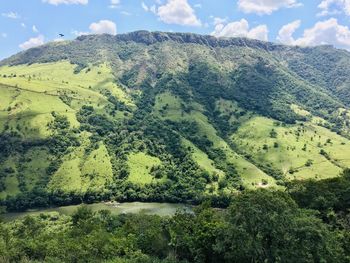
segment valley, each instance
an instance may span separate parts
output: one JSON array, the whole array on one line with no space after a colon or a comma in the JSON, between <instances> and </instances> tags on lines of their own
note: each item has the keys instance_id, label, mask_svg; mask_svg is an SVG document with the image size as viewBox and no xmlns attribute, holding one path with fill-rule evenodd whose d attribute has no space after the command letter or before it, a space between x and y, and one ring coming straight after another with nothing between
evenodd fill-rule
<instances>
[{"instance_id":1,"label":"valley","mask_svg":"<svg viewBox=\"0 0 350 263\"><path fill-rule=\"evenodd\" d=\"M72 41L53 42L21 52L0 62L0 262L115 262L120 263L235 262L349 262L350 106L348 85L350 81L350 53L329 46L293 47L242 38L218 38L193 34L138 31L119 35L83 35Z\"/></svg>"}]
</instances>

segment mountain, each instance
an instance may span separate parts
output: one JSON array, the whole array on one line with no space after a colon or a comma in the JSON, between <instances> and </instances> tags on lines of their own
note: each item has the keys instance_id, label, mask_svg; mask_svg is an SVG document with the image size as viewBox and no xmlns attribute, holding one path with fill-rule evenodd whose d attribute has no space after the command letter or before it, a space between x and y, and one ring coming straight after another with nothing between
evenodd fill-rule
<instances>
[{"instance_id":1,"label":"mountain","mask_svg":"<svg viewBox=\"0 0 350 263\"><path fill-rule=\"evenodd\" d=\"M138 31L132 33L114 36L108 35L88 35L69 41L51 43L24 51L0 62L0 198L9 210L22 210L30 207L67 204L105 200L194 201L211 198L220 205L231 195L243 189L268 188L283 188L289 180L320 179L337 177L350 163L350 53L327 46L301 48L281 45L242 38L219 39L214 37L191 34Z\"/></svg>"}]
</instances>

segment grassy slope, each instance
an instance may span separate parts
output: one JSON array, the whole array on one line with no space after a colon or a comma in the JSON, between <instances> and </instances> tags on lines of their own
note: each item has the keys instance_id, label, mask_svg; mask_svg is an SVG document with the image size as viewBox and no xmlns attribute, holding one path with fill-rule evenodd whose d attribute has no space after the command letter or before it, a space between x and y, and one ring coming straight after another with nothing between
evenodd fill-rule
<instances>
[{"instance_id":1,"label":"grassy slope","mask_svg":"<svg viewBox=\"0 0 350 263\"><path fill-rule=\"evenodd\" d=\"M283 172L290 179L294 179L319 178L320 179L337 176L342 170L350 164L347 156L350 152L348 145L348 140L316 124L327 122L319 117L313 116L307 111L296 105L291 105L291 107L297 114L307 117L310 121L306 122L301 125L276 126L275 120L257 116L251 113L242 110L235 103L225 100L221 100L217 102L217 109L224 115L230 116L230 123L239 122L239 129L231 137L232 141L240 151L254 160L254 163L268 165ZM325 150L332 159L328 161L324 156L320 154L321 149ZM271 138L270 134L273 128L277 133L277 138ZM311 159L314 165L308 166L304 165ZM263 149L264 145L268 145L268 150ZM290 170L295 170L293 174L289 173ZM326 143L329 138L332 143ZM274 147L276 142L279 147ZM307 146L303 151L304 145Z\"/></svg>"},{"instance_id":2,"label":"grassy slope","mask_svg":"<svg viewBox=\"0 0 350 263\"><path fill-rule=\"evenodd\" d=\"M241 176L246 187L256 187L264 179L268 180L271 186L275 185L274 183L274 179L268 176L254 165L249 162L232 150L226 142L225 140L218 136L216 130L209 122L206 116L202 112L202 107L199 105L192 105L195 109L188 114L182 112L181 107L181 99L180 99L169 92L165 92L157 96L155 107L155 113L165 119L169 119L173 121L182 121L180 120L196 121L198 125L200 135L204 135L213 142L213 147L224 150L229 162L233 163ZM168 105L166 112L161 114L160 110L166 105Z\"/></svg>"},{"instance_id":3,"label":"grassy slope","mask_svg":"<svg viewBox=\"0 0 350 263\"><path fill-rule=\"evenodd\" d=\"M62 164L58 170L52 177L49 183L49 189L53 191L56 190L62 190L66 192L74 191L85 192L87 189L98 190L104 189L105 183L110 182L112 178L112 168L109 155L105 145L101 143L98 148L94 150L90 153L86 155L86 149L91 147L88 137L88 133L84 133L81 139L81 145L65 156Z\"/></svg>"},{"instance_id":4,"label":"grassy slope","mask_svg":"<svg viewBox=\"0 0 350 263\"><path fill-rule=\"evenodd\" d=\"M55 111L67 116L72 126L78 126L78 123L75 117L75 111L65 104L56 96L50 96L43 94L34 93L26 91L16 92L14 89L14 97L10 102L11 110L6 112L3 116L5 120L3 124L7 123L12 130L16 130L19 132L25 137L33 138L38 137L45 137L49 135L49 132L47 128L47 124L52 121L51 111ZM0 86L0 90L7 89L13 89L5 86Z\"/></svg>"},{"instance_id":5,"label":"grassy slope","mask_svg":"<svg viewBox=\"0 0 350 263\"><path fill-rule=\"evenodd\" d=\"M142 152L138 152L140 153L133 153L129 154L127 163L130 169L130 173L128 179L132 183L144 185L145 184L151 183L154 179L150 172L152 167L157 165L161 165L161 161L158 158L150 156Z\"/></svg>"},{"instance_id":6,"label":"grassy slope","mask_svg":"<svg viewBox=\"0 0 350 263\"><path fill-rule=\"evenodd\" d=\"M182 142L185 147L190 147L191 149L192 156L193 160L195 160L199 166L200 167L206 171L210 173L214 173L219 175L220 176L224 175L224 172L219 169L216 168L214 164L214 161L210 159L206 153L202 151L191 142L188 140L183 138L183 140Z\"/></svg>"},{"instance_id":7,"label":"grassy slope","mask_svg":"<svg viewBox=\"0 0 350 263\"><path fill-rule=\"evenodd\" d=\"M114 83L114 79L110 68L105 64L91 67L82 71L77 74L74 73L75 66L66 61L56 62L58 63L34 64L29 66L23 65L10 67L6 66L0 68L0 93L5 95L0 99L0 131L3 130L5 124L8 123L12 129L16 129L17 124L28 129L23 135L30 137L44 137L48 135L46 127L51 120L51 112L55 111L67 116L71 124L75 127L79 125L75 117L76 110L83 105L92 105L96 108L101 108L107 103L107 99L100 92L108 90L121 101L127 104L132 105L129 95L121 88ZM73 101L68 106L58 97L64 93Z\"/></svg>"},{"instance_id":8,"label":"grassy slope","mask_svg":"<svg viewBox=\"0 0 350 263\"><path fill-rule=\"evenodd\" d=\"M20 132L24 138L44 138L50 135L47 125L53 120L51 112L55 111L67 116L72 127L78 127L79 123L76 119L76 112L82 105L89 104L100 110L107 103L107 99L99 93L103 90L108 90L120 100L132 106L129 96L113 82L111 71L107 65L91 67L89 71L85 70L77 74L73 73L75 66L63 61L56 63L38 64L9 67L0 67L0 132L4 131L5 125L11 130ZM109 157L105 146L101 145L88 156L84 155L85 149L89 144L88 139L84 138L85 143L70 154L64 157L64 161L61 167L53 176L49 184L51 189L70 191L83 191L89 188L103 188L105 183L112 178L112 170ZM18 156L12 156L4 163L0 167L5 168L11 159L16 171L21 164L26 184L29 190L33 187L36 181L40 179L49 163L47 152L35 150L28 152L20 162ZM0 193L0 197L5 197L7 193L12 195L19 192L16 174L5 178L6 191ZM63 102L59 96L64 91L72 100L70 106ZM17 77L8 77L12 75Z\"/></svg>"},{"instance_id":9,"label":"grassy slope","mask_svg":"<svg viewBox=\"0 0 350 263\"><path fill-rule=\"evenodd\" d=\"M108 90L120 100L129 105L133 105L130 95L121 87L114 83L114 78L108 65L104 64L93 66L78 73L74 73L75 66L65 61L54 63L23 65L11 67L5 66L0 68L0 133L7 126L12 130L17 130L26 138L44 138L51 134L46 125L52 121L51 111L55 111L67 116L73 128L80 126L75 116L77 111L82 105L89 104L103 113L103 108L108 102L101 92ZM236 104L221 99L218 103L219 110L227 114L231 114L230 122L239 121L242 125L232 138L242 151L251 156L258 162L267 164L272 163L275 168L280 169L290 178L322 178L336 176L340 172L341 168L350 166L350 157L349 141L315 124L325 120L313 116L297 140L295 133L299 126L275 127L271 119L258 117L253 118L248 114L237 119L232 112L240 111ZM220 148L224 151L229 161L234 164L242 178L246 187L257 187L265 178L273 187L275 183L273 178L267 175L254 165L233 150L224 139L219 136L215 128L204 114L203 106L196 104L192 105L194 109L189 113L182 112L180 99L169 92L165 92L157 96L154 113L162 118L175 121L188 120L197 122L199 129L199 133L213 142L214 148ZM102 145L88 156L85 155L85 148L89 146L89 138L83 138L84 143L70 154L64 157L64 162L58 171L54 174L50 183L50 189L61 189L67 191L84 191L89 188L101 188L113 177L109 158L106 148ZM153 178L149 172L150 167L160 163L159 159L138 153L129 156L129 165L131 169L130 181L143 184L151 182ZM44 153L38 149L33 152L29 152L23 167L25 181L29 190L43 173L49 163ZM193 149L192 158L205 170L223 175L222 171L218 170L208 156L189 141L184 139L183 144ZM13 194L18 192L18 181L15 174L5 178L6 193ZM293 104L294 112L304 116L310 116L308 112ZM12 156L5 162L12 162L15 167L19 161L20 156ZM59 98L63 92L72 100L68 105ZM318 142L329 155L331 160L327 159L319 153L320 149ZM277 139L270 138L269 134L272 128L276 129L278 135ZM312 166L306 168L305 164L310 158L313 162ZM265 144L269 145L269 150L264 152L261 148ZM287 172L291 169L297 170L293 175ZM278 148L273 147L274 142L280 144ZM30 157L41 156L40 161ZM307 150L303 151L304 144L307 144ZM168 105L166 110L162 111L164 105ZM332 143L324 144L330 138ZM8 165L0 164L0 168ZM0 196L4 198L5 191Z\"/></svg>"},{"instance_id":10,"label":"grassy slope","mask_svg":"<svg viewBox=\"0 0 350 263\"><path fill-rule=\"evenodd\" d=\"M103 190L105 183L111 182L113 176L112 167L109 154L105 145L100 143L99 147L95 150L91 152L91 153L85 160L82 166L81 171L82 176L89 180L89 187L95 189Z\"/></svg>"},{"instance_id":11,"label":"grassy slope","mask_svg":"<svg viewBox=\"0 0 350 263\"><path fill-rule=\"evenodd\" d=\"M60 61L62 62L39 64L33 64L29 66L25 65L13 66L5 66L0 68L0 83L12 85L17 85L21 88L23 86L28 89L40 92L46 91L47 93L54 94L59 90L64 89L79 93L80 96L91 101L98 100L105 100L101 95L97 96L95 91L106 89L112 90L113 94L123 101L128 101L128 95L113 82L114 78L110 68L107 64L103 64L96 66L92 66L78 73L74 73L75 66L66 61ZM16 74L16 77L8 77L12 74ZM7 78L2 77L7 74Z\"/></svg>"},{"instance_id":12,"label":"grassy slope","mask_svg":"<svg viewBox=\"0 0 350 263\"><path fill-rule=\"evenodd\" d=\"M14 155L9 157L1 164L0 163L0 168L7 168L11 167L15 172L11 174L7 174L5 181L6 190L0 193L0 198L4 198L8 195L14 195L20 192L18 185L18 176L21 175L23 176L25 185L28 190L31 190L38 181L39 180L43 179L46 174L46 168L48 167L49 163L50 156L45 149L35 147L26 152L23 156L18 155Z\"/></svg>"},{"instance_id":13,"label":"grassy slope","mask_svg":"<svg viewBox=\"0 0 350 263\"><path fill-rule=\"evenodd\" d=\"M304 179L309 178L324 178L337 176L341 171L342 166L346 167L350 165L349 158L350 150L348 146L350 142L344 138L322 127L316 125L310 122L304 124L304 126L297 125L293 125L285 127L274 125L274 120L261 117L255 117L244 123L235 134L231 137L235 144L246 153L253 156L255 160L266 164L270 163L273 166L281 170L290 178ZM324 156L319 153L322 148L330 155L331 160L327 160ZM271 138L270 133L273 128L277 133L277 138ZM310 167L305 165L308 160L312 160L313 163ZM275 148L273 143L278 143L279 147ZM268 146L268 150L263 149L264 144ZM329 138L332 143L326 143ZM295 170L293 174L288 171Z\"/></svg>"},{"instance_id":14,"label":"grassy slope","mask_svg":"<svg viewBox=\"0 0 350 263\"><path fill-rule=\"evenodd\" d=\"M14 157L7 158L2 165L3 168L7 168L11 167L15 172L11 174L9 174L4 178L5 182L5 191L1 192L0 193L0 198L4 198L8 195L15 195L20 192L19 188L18 187L18 181L17 177L18 173L16 166L18 156L12 156Z\"/></svg>"},{"instance_id":15,"label":"grassy slope","mask_svg":"<svg viewBox=\"0 0 350 263\"><path fill-rule=\"evenodd\" d=\"M23 169L25 181L27 186L28 190L31 190L37 181L44 177L46 174L46 170L49 165L49 162L50 156L45 149L35 148L30 150L26 153L24 157L25 162L23 164Z\"/></svg>"}]
</instances>

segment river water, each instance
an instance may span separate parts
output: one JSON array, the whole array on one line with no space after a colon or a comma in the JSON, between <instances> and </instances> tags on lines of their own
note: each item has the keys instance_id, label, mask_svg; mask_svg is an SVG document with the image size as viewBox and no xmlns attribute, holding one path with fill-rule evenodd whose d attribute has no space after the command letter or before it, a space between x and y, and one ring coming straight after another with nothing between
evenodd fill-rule
<instances>
[{"instance_id":1,"label":"river water","mask_svg":"<svg viewBox=\"0 0 350 263\"><path fill-rule=\"evenodd\" d=\"M106 203L84 204L88 207L94 211L105 210L109 210L114 215L126 213L141 213L158 215L163 216L171 216L175 214L175 212L179 210L184 211L191 213L192 211L191 206L183 204L161 203L155 203L133 202L128 202L124 203ZM57 212L64 215L69 215L73 214L80 205L70 205L72 206L67 206L29 210L25 212L21 212L7 213L0 216L6 221L11 221L17 219L22 218L28 215L39 215L43 213Z\"/></svg>"}]
</instances>

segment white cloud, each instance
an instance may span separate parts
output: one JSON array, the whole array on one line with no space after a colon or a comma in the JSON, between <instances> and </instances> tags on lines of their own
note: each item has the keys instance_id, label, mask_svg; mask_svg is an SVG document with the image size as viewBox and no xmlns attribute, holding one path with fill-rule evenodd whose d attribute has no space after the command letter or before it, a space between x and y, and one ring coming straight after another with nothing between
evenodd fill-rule
<instances>
[{"instance_id":1,"label":"white cloud","mask_svg":"<svg viewBox=\"0 0 350 263\"><path fill-rule=\"evenodd\" d=\"M197 8L202 8L202 4L198 3L199 4L195 4L194 7Z\"/></svg>"},{"instance_id":2,"label":"white cloud","mask_svg":"<svg viewBox=\"0 0 350 263\"><path fill-rule=\"evenodd\" d=\"M157 9L155 5L153 5L149 8L149 12L150 11L155 14L157 14Z\"/></svg>"},{"instance_id":3,"label":"white cloud","mask_svg":"<svg viewBox=\"0 0 350 263\"><path fill-rule=\"evenodd\" d=\"M32 30L34 33L38 33L39 31L35 25L32 26Z\"/></svg>"},{"instance_id":4,"label":"white cloud","mask_svg":"<svg viewBox=\"0 0 350 263\"><path fill-rule=\"evenodd\" d=\"M227 17L225 18L211 16L211 17L213 20L213 24L215 25L222 24L226 23L228 19Z\"/></svg>"},{"instance_id":5,"label":"white cloud","mask_svg":"<svg viewBox=\"0 0 350 263\"><path fill-rule=\"evenodd\" d=\"M42 0L42 2L54 5L67 4L65 5L76 4L80 4L84 5L88 4L88 0Z\"/></svg>"},{"instance_id":6,"label":"white cloud","mask_svg":"<svg viewBox=\"0 0 350 263\"><path fill-rule=\"evenodd\" d=\"M289 45L294 43L295 41L295 39L293 37L294 32L300 27L301 23L301 21L299 20L297 20L285 25L280 29L278 33L277 40L282 43L285 44Z\"/></svg>"},{"instance_id":7,"label":"white cloud","mask_svg":"<svg viewBox=\"0 0 350 263\"><path fill-rule=\"evenodd\" d=\"M124 11L119 12L123 15L128 16L132 15L130 12Z\"/></svg>"},{"instance_id":8,"label":"white cloud","mask_svg":"<svg viewBox=\"0 0 350 263\"><path fill-rule=\"evenodd\" d=\"M338 24L338 20L334 18L330 18L329 20L318 22L311 28L304 31L303 37L296 40L294 44L304 46L324 45L325 44L333 45L340 48L344 48L350 50L350 32L349 27Z\"/></svg>"},{"instance_id":9,"label":"white cloud","mask_svg":"<svg viewBox=\"0 0 350 263\"><path fill-rule=\"evenodd\" d=\"M75 30L73 30L72 29L71 34L76 36L79 37L77 36L87 35L90 33L88 32L79 31Z\"/></svg>"},{"instance_id":10,"label":"white cloud","mask_svg":"<svg viewBox=\"0 0 350 263\"><path fill-rule=\"evenodd\" d=\"M117 27L115 23L109 20L100 20L99 22L93 23L91 24L89 28L93 34L107 34L116 35L117 33Z\"/></svg>"},{"instance_id":11,"label":"white cloud","mask_svg":"<svg viewBox=\"0 0 350 263\"><path fill-rule=\"evenodd\" d=\"M249 25L247 21L248 20L243 19L242 20L229 23L226 26L222 23L217 24L213 33L212 34L217 37L233 37L237 36L244 37L247 35L249 29Z\"/></svg>"},{"instance_id":12,"label":"white cloud","mask_svg":"<svg viewBox=\"0 0 350 263\"><path fill-rule=\"evenodd\" d=\"M13 19L19 19L20 17L20 15L18 13L14 12L9 12L8 13L4 13L0 14L4 17L5 17Z\"/></svg>"},{"instance_id":13,"label":"white cloud","mask_svg":"<svg viewBox=\"0 0 350 263\"><path fill-rule=\"evenodd\" d=\"M26 50L24 49L28 49L34 47L39 46L44 44L44 37L43 35L39 35L38 37L31 38L27 41L19 45L20 48Z\"/></svg>"},{"instance_id":14,"label":"white cloud","mask_svg":"<svg viewBox=\"0 0 350 263\"><path fill-rule=\"evenodd\" d=\"M26 24L25 23L21 23L21 27L26 28Z\"/></svg>"},{"instance_id":15,"label":"white cloud","mask_svg":"<svg viewBox=\"0 0 350 263\"><path fill-rule=\"evenodd\" d=\"M3 38L7 38L7 34L6 33L2 33L1 36Z\"/></svg>"},{"instance_id":16,"label":"white cloud","mask_svg":"<svg viewBox=\"0 0 350 263\"><path fill-rule=\"evenodd\" d=\"M160 20L168 24L175 24L189 26L201 26L201 22L196 16L195 12L188 2L186 1L188 0L167 0L167 3L158 7L157 11L156 9L156 14L158 15Z\"/></svg>"},{"instance_id":17,"label":"white cloud","mask_svg":"<svg viewBox=\"0 0 350 263\"><path fill-rule=\"evenodd\" d=\"M338 24L337 19L333 18L329 19L324 21L318 22L311 28L304 30L303 36L299 38L294 40L293 33L297 27L296 20L294 26L289 26L290 31L288 33L288 25L284 26L286 28L282 31L283 27L281 28L279 36L281 40L282 38L281 32L286 34L284 36L286 41L283 43L302 46L330 45L334 45L336 47L345 49L350 50L350 31L349 27Z\"/></svg>"},{"instance_id":18,"label":"white cloud","mask_svg":"<svg viewBox=\"0 0 350 263\"><path fill-rule=\"evenodd\" d=\"M144 11L148 12L152 12L153 14L157 15L157 9L156 5L149 6L148 7L146 3L145 5L145 2L141 2L141 5L144 10ZM162 4L158 1L156 1L157 4Z\"/></svg>"},{"instance_id":19,"label":"white cloud","mask_svg":"<svg viewBox=\"0 0 350 263\"><path fill-rule=\"evenodd\" d=\"M321 12L317 15L322 16L339 14L343 12L347 15L350 16L350 0L323 0L318 6L319 9L321 9Z\"/></svg>"},{"instance_id":20,"label":"white cloud","mask_svg":"<svg viewBox=\"0 0 350 263\"><path fill-rule=\"evenodd\" d=\"M99 22L91 23L89 27L90 31L89 32L85 31L72 30L71 33L72 35L79 36L93 34L109 34L116 35L117 33L117 27L115 23L109 20L100 20Z\"/></svg>"},{"instance_id":21,"label":"white cloud","mask_svg":"<svg viewBox=\"0 0 350 263\"><path fill-rule=\"evenodd\" d=\"M300 6L303 5L297 1L299 0L239 0L238 5L239 9L245 13L255 13L261 15L270 14L282 8L291 8Z\"/></svg>"},{"instance_id":22,"label":"white cloud","mask_svg":"<svg viewBox=\"0 0 350 263\"><path fill-rule=\"evenodd\" d=\"M250 29L248 21L244 19L239 20L241 21L236 21L226 24L220 23L216 24L214 32L211 34L217 37L244 37L266 41L268 41L268 29L266 25L260 25L254 28Z\"/></svg>"},{"instance_id":23,"label":"white cloud","mask_svg":"<svg viewBox=\"0 0 350 263\"><path fill-rule=\"evenodd\" d=\"M150 10L149 7L144 3L146 2L142 2L141 5L143 9L147 12Z\"/></svg>"},{"instance_id":24,"label":"white cloud","mask_svg":"<svg viewBox=\"0 0 350 263\"><path fill-rule=\"evenodd\" d=\"M114 8L119 8L120 4L120 0L110 0L110 3L109 8L116 9Z\"/></svg>"},{"instance_id":25,"label":"white cloud","mask_svg":"<svg viewBox=\"0 0 350 263\"><path fill-rule=\"evenodd\" d=\"M259 26L252 28L248 33L247 37L252 39L256 39L264 41L268 41L268 27L265 25L259 25Z\"/></svg>"}]
</instances>

